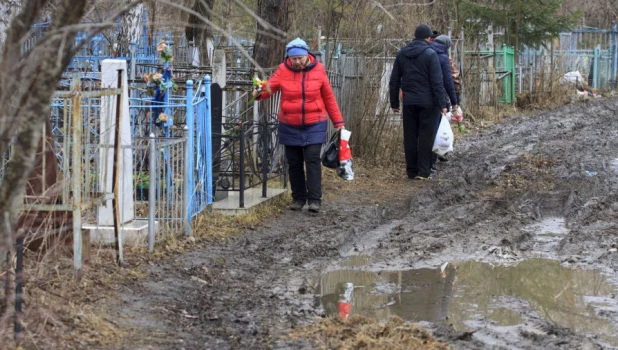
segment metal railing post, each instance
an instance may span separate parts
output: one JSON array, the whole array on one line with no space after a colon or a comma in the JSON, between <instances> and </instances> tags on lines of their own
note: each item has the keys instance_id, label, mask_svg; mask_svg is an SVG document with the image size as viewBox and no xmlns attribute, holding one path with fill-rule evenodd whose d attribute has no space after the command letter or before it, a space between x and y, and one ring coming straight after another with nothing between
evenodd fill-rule
<instances>
[{"instance_id":1,"label":"metal railing post","mask_svg":"<svg viewBox=\"0 0 618 350\"><path fill-rule=\"evenodd\" d=\"M149 198L148 202L149 204L148 227L148 250L150 253L154 253L155 235L155 206L156 189L157 177L158 173L156 170L156 159L157 155L156 150L156 141L154 133L151 132L149 142Z\"/></svg>"},{"instance_id":2,"label":"metal railing post","mask_svg":"<svg viewBox=\"0 0 618 350\"><path fill-rule=\"evenodd\" d=\"M206 168L207 204L213 204L213 179L212 140L212 110L211 87L211 77L208 75L204 77L203 85L205 90L206 106L206 113L205 128L204 132L206 133Z\"/></svg>"},{"instance_id":3,"label":"metal railing post","mask_svg":"<svg viewBox=\"0 0 618 350\"><path fill-rule=\"evenodd\" d=\"M521 61L518 65L519 71L519 93L521 94L523 92L522 89L522 85L524 82L522 74L523 72L521 68Z\"/></svg>"},{"instance_id":4,"label":"metal railing post","mask_svg":"<svg viewBox=\"0 0 618 350\"><path fill-rule=\"evenodd\" d=\"M508 75L502 79L504 79L504 97L505 103L510 103L511 96L510 96ZM502 49L503 68L506 72L507 71L509 70L507 52L507 48L506 44L503 44Z\"/></svg>"},{"instance_id":5,"label":"metal railing post","mask_svg":"<svg viewBox=\"0 0 618 350\"><path fill-rule=\"evenodd\" d=\"M593 88L598 89L599 87L599 70L600 50L600 45L597 45L594 50L593 72Z\"/></svg>"},{"instance_id":6,"label":"metal railing post","mask_svg":"<svg viewBox=\"0 0 618 350\"><path fill-rule=\"evenodd\" d=\"M611 41L612 39L611 47L612 61L611 59L612 65L612 72L611 83L610 88L613 89L616 85L616 58L617 60L616 53L616 31L618 27L616 26L616 22L612 22L612 32Z\"/></svg>"},{"instance_id":7,"label":"metal railing post","mask_svg":"<svg viewBox=\"0 0 618 350\"><path fill-rule=\"evenodd\" d=\"M240 142L239 166L240 176L239 183L240 181L239 203L239 208L244 208L245 203L244 202L245 178L245 136L245 124L241 122L240 129Z\"/></svg>"},{"instance_id":8,"label":"metal railing post","mask_svg":"<svg viewBox=\"0 0 618 350\"><path fill-rule=\"evenodd\" d=\"M262 197L267 199L267 185L268 163L268 144L269 146L268 139L268 131L266 118L263 119L262 126L262 138L263 142L262 153Z\"/></svg>"},{"instance_id":9,"label":"metal railing post","mask_svg":"<svg viewBox=\"0 0 618 350\"><path fill-rule=\"evenodd\" d=\"M130 64L130 77L129 75L130 80L134 83L136 76L136 53L137 45L135 41L132 41L130 45L131 49L130 56L131 61Z\"/></svg>"},{"instance_id":10,"label":"metal railing post","mask_svg":"<svg viewBox=\"0 0 618 350\"><path fill-rule=\"evenodd\" d=\"M194 178L193 178L195 166L194 167L195 157L195 124L193 98L193 87L194 83L191 79L186 82L186 134L187 140L185 145L186 149L185 154L189 155L185 159L186 170L185 177L186 181L184 181L185 191L187 194L187 215L186 219L189 227L191 222L191 218L193 211L193 206L192 193L194 189ZM190 235L190 233L187 229L186 235Z\"/></svg>"},{"instance_id":11,"label":"metal railing post","mask_svg":"<svg viewBox=\"0 0 618 350\"><path fill-rule=\"evenodd\" d=\"M191 213L189 209L190 205L190 198L191 190L189 184L189 173L193 171L193 169L188 167L190 162L188 160L191 155L188 145L189 132L188 131L189 129L187 125L185 125L184 130L184 135L185 139L184 146L185 147L184 152L184 171L183 182L184 186L183 191L183 214L185 230L186 235L189 236L190 234L190 217Z\"/></svg>"}]
</instances>

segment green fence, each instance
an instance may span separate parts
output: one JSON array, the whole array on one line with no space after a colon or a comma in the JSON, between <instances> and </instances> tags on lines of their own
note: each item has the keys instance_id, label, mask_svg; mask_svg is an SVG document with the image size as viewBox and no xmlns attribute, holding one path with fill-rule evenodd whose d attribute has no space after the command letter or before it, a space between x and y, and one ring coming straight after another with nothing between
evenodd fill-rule
<instances>
[{"instance_id":1,"label":"green fence","mask_svg":"<svg viewBox=\"0 0 618 350\"><path fill-rule=\"evenodd\" d=\"M483 60L487 66L483 68L478 67L479 70L489 70L490 62L495 70L496 80L502 84L499 102L505 104L510 104L515 103L516 99L515 88L516 79L515 60L515 52L514 47L503 45L501 50L466 51L466 55L478 56L488 60Z\"/></svg>"},{"instance_id":2,"label":"green fence","mask_svg":"<svg viewBox=\"0 0 618 350\"><path fill-rule=\"evenodd\" d=\"M504 92L503 99L499 102L506 104L516 103L515 86L516 79L515 62L515 52L514 47L508 47L505 45L503 45L503 49L500 54L496 53L497 56L496 59L501 58L503 66L503 74L497 77L498 80L503 79L504 88Z\"/></svg>"}]
</instances>

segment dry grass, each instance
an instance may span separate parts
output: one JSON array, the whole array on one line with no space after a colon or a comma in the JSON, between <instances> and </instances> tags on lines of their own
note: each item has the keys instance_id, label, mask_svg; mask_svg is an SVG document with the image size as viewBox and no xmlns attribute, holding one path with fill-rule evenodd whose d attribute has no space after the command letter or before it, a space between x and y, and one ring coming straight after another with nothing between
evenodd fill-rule
<instances>
[{"instance_id":1,"label":"dry grass","mask_svg":"<svg viewBox=\"0 0 618 350\"><path fill-rule=\"evenodd\" d=\"M84 265L84 276L80 282L76 281L72 264L72 258L61 249L48 251L41 259L38 253L26 251L24 262L24 312L22 316L24 331L21 344L25 348L63 348L67 349L99 346L118 347L126 331L120 328L104 310L97 307L98 302L112 295L124 280L137 279L143 276L138 267L139 263L133 260L127 262L127 267L117 267L114 263L114 252L109 249L97 250L88 265ZM4 349L14 346L12 326L11 322L0 325L0 339ZM14 276L14 264L11 273L11 281ZM8 310L12 312L12 301Z\"/></svg>"},{"instance_id":2,"label":"dry grass","mask_svg":"<svg viewBox=\"0 0 618 350\"><path fill-rule=\"evenodd\" d=\"M245 216L231 217L216 213L203 213L194 219L191 237L172 235L161 241L157 242L154 254L148 254L146 247L125 247L124 255L125 263L121 268L115 264L115 250L105 246L93 248L90 261L84 265L81 282L76 282L71 253L64 245L59 245L44 253L26 251L24 261L24 312L22 318L24 329L21 344L22 348L43 349L69 349L98 347L115 348L120 346L131 331L120 327L102 305L106 305L106 299L115 299L120 286L144 280L147 275L145 267L154 261L169 259L190 249L194 249L200 244L207 244L219 240L224 240L254 227L267 219L275 216L282 212L289 200L289 194L285 194L270 205L264 206ZM12 317L14 299L11 291L8 312L3 319L0 313L0 320L5 320L0 325L0 348L5 349L15 348ZM14 281L15 259L11 261L10 281ZM1 284L0 299L4 299L4 283ZM5 279L0 275L0 282ZM4 302L0 302L0 310Z\"/></svg>"},{"instance_id":3,"label":"dry grass","mask_svg":"<svg viewBox=\"0 0 618 350\"><path fill-rule=\"evenodd\" d=\"M517 114L519 110L515 107L510 105L502 105L497 108L492 106L480 106L473 112L470 110L464 108L464 122L470 125L482 127L486 127L500 123L507 117Z\"/></svg>"},{"instance_id":4,"label":"dry grass","mask_svg":"<svg viewBox=\"0 0 618 350\"><path fill-rule=\"evenodd\" d=\"M564 105L570 101L570 97L575 95L575 88L571 86L556 86L551 89L546 91L528 92L517 94L517 106L521 111L548 109Z\"/></svg>"},{"instance_id":5,"label":"dry grass","mask_svg":"<svg viewBox=\"0 0 618 350\"><path fill-rule=\"evenodd\" d=\"M450 349L447 345L436 340L428 331L417 325L404 321L400 318L392 317L387 323L381 323L358 316L353 316L347 320L332 317L317 323L294 330L289 336L293 339L309 340L316 349L339 349L343 350L352 349L376 350L380 349L399 350L411 350L415 349L434 350Z\"/></svg>"},{"instance_id":6,"label":"dry grass","mask_svg":"<svg viewBox=\"0 0 618 350\"><path fill-rule=\"evenodd\" d=\"M203 213L194 218L192 225L192 230L193 234L196 239L225 239L230 236L236 235L249 229L253 229L265 220L276 216L285 211L287 206L291 200L290 193L286 193L276 198L268 205L263 205L246 215L233 217L224 215L219 213Z\"/></svg>"},{"instance_id":7,"label":"dry grass","mask_svg":"<svg viewBox=\"0 0 618 350\"><path fill-rule=\"evenodd\" d=\"M351 202L359 202L365 204L380 204L398 199L405 199L413 188L407 178L405 168L405 161L402 154L401 158L387 165L379 166L373 166L367 165L364 158L354 158L354 165L355 177L353 181L346 181L337 176L335 170L323 169L323 192L324 200L333 200L338 197L342 197L349 198Z\"/></svg>"}]
</instances>

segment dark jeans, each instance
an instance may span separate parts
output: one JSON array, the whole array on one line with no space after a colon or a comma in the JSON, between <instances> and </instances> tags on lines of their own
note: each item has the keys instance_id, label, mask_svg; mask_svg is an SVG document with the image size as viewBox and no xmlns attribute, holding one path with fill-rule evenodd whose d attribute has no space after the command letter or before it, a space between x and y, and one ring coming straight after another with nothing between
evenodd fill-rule
<instances>
[{"instance_id":1,"label":"dark jeans","mask_svg":"<svg viewBox=\"0 0 618 350\"><path fill-rule=\"evenodd\" d=\"M440 109L438 112L438 116L436 120L434 134L434 140L432 143L432 148L433 146L433 142L435 142L435 138L436 138L440 123L441 123L442 117L442 112ZM432 152L432 157L431 168L435 168L435 165L438 158L438 154Z\"/></svg>"},{"instance_id":2,"label":"dark jeans","mask_svg":"<svg viewBox=\"0 0 618 350\"><path fill-rule=\"evenodd\" d=\"M313 144L302 147L300 146L285 146L285 151L289 167L289 174L292 193L293 200L307 200L310 202L320 202L322 194L321 191L321 160L320 158L321 144Z\"/></svg>"},{"instance_id":3,"label":"dark jeans","mask_svg":"<svg viewBox=\"0 0 618 350\"><path fill-rule=\"evenodd\" d=\"M436 118L439 114L439 108L433 106L417 105L403 105L403 112L404 148L406 160L406 170L409 178L413 178L417 176L429 177L431 173L430 171L432 155L432 149L435 136L435 130Z\"/></svg>"}]
</instances>

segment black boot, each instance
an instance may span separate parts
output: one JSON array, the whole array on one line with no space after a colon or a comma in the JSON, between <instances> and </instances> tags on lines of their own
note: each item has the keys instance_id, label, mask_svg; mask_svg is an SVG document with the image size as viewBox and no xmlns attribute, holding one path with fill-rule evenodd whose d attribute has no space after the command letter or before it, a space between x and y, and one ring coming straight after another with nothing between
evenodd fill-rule
<instances>
[{"instance_id":1,"label":"black boot","mask_svg":"<svg viewBox=\"0 0 618 350\"><path fill-rule=\"evenodd\" d=\"M316 213L318 213L320 209L321 203L316 201L312 201L314 202L310 202L308 208L309 212Z\"/></svg>"},{"instance_id":2,"label":"black boot","mask_svg":"<svg viewBox=\"0 0 618 350\"><path fill-rule=\"evenodd\" d=\"M293 200L289 207L290 210L299 211L305 206L306 202L305 200Z\"/></svg>"}]
</instances>

